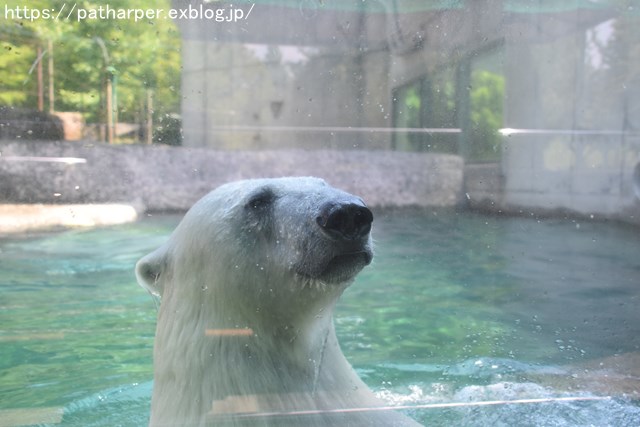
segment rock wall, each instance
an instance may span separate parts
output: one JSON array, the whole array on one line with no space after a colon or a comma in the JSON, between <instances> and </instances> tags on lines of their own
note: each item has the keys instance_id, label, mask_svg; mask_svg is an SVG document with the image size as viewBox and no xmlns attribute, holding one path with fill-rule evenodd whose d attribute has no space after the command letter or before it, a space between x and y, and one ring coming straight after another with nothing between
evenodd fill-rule
<instances>
[{"instance_id":1,"label":"rock wall","mask_svg":"<svg viewBox=\"0 0 640 427\"><path fill-rule=\"evenodd\" d=\"M188 209L199 198L219 185L229 181L249 178L310 175L324 178L332 185L361 196L372 206L396 207L409 206L453 206L461 201L463 177L463 159L453 155L380 151L279 150L267 151L219 151L197 148L133 145L114 146L79 142L60 142L23 141L0 143L0 204L77 204L122 203L134 205L139 211L182 211Z\"/></svg>"}]
</instances>

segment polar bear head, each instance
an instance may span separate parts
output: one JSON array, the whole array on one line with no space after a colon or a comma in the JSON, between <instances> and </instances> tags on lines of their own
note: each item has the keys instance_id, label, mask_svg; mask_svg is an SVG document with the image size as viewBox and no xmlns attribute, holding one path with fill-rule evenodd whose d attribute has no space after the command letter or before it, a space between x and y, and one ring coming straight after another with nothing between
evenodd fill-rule
<instances>
[{"instance_id":1,"label":"polar bear head","mask_svg":"<svg viewBox=\"0 0 640 427\"><path fill-rule=\"evenodd\" d=\"M372 261L372 248L370 232L373 217L371 212L360 198L333 188L318 178L281 178L238 181L221 186L204 197L191 208L166 244L137 263L136 272L139 283L153 294L162 298L162 304L174 304L173 299L196 300L208 306L199 311L217 310L215 320L223 323L257 321L262 317L280 316L283 321L291 321L314 308L319 309L332 304L360 270ZM180 302L181 307L194 307Z\"/></svg>"}]
</instances>

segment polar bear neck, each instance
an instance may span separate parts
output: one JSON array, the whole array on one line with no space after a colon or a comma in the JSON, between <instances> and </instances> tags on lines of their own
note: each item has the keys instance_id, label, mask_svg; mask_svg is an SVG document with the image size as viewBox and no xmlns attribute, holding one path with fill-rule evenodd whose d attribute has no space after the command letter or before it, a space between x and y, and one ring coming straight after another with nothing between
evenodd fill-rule
<instances>
[{"instance_id":1,"label":"polar bear neck","mask_svg":"<svg viewBox=\"0 0 640 427\"><path fill-rule=\"evenodd\" d=\"M209 301L203 297L198 303L183 305L192 309L188 312L171 309L172 304L162 304L159 314L155 350L155 380L153 398L154 417L179 416L184 420L199 416L210 411L213 404L234 396L267 396L301 395L312 396L318 393L337 393L346 397L356 389L366 389L340 351L332 319L335 296L328 302L310 304L299 312L306 312L306 316L288 316L260 313L253 309L245 311L213 302L221 299L213 298ZM195 387L198 391L198 399L193 399ZM172 297L169 292L163 299ZM249 312L255 317L247 318Z\"/></svg>"}]
</instances>

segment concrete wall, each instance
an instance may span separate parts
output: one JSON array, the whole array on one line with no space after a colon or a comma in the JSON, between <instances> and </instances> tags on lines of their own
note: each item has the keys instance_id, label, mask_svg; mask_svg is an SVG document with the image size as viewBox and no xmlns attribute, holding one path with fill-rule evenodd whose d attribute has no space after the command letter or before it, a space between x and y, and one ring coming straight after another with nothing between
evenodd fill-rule
<instances>
[{"instance_id":1,"label":"concrete wall","mask_svg":"<svg viewBox=\"0 0 640 427\"><path fill-rule=\"evenodd\" d=\"M399 11L406 4L382 0L374 2L347 1L309 9L312 2L298 8L256 5L256 16L244 23L178 22L183 32L185 146L248 149L283 147L358 149L391 148L391 132L370 131L366 128L393 128L393 89L443 70L454 73L479 61L493 60L506 81L503 127L520 131L503 139L501 166L469 168L466 182L470 203L505 211L570 211L637 222L640 185L633 172L639 170L640 57L636 48L640 40L640 17L598 4L548 4L544 2L509 2L494 0L466 2L464 7L420 4ZM476 135L469 114L469 82L457 81L455 125L461 132L450 139L463 155L481 135ZM487 59L490 52L498 52L494 59Z\"/></svg>"},{"instance_id":2,"label":"concrete wall","mask_svg":"<svg viewBox=\"0 0 640 427\"><path fill-rule=\"evenodd\" d=\"M640 57L624 47L625 40L639 38L638 24L619 16L612 20L605 12L593 16L591 25L580 24L580 11L576 11L552 30L533 32L533 28L548 25L549 17L533 15L512 29L505 41L507 83L505 128L514 129L503 141L502 173L505 179L503 206L512 210L517 208L538 211L568 210L601 218L616 218L640 223L640 201L633 173L640 166L640 136L637 131L640 127L640 68L636 67ZM594 38L600 38L600 47L590 43ZM517 35L528 32L526 38Z\"/></svg>"},{"instance_id":3,"label":"concrete wall","mask_svg":"<svg viewBox=\"0 0 640 427\"><path fill-rule=\"evenodd\" d=\"M265 151L221 151L192 148L157 146L116 146L76 143L15 142L0 144L0 204L39 203L52 204L103 203L131 203L140 211L186 210L198 199L222 183L240 179L288 176L316 176L324 178L332 185L361 196L370 206L454 206L460 202L463 176L463 160L451 155L396 153L377 151L315 151L293 150Z\"/></svg>"},{"instance_id":4,"label":"concrete wall","mask_svg":"<svg viewBox=\"0 0 640 427\"><path fill-rule=\"evenodd\" d=\"M584 136L548 135L543 137L524 137L512 136L505 146L506 153L503 163L505 181L504 204L512 209L516 207L537 210L567 210L603 218L616 218L632 222L640 222L640 187L633 173L640 168L640 138L633 138L618 136Z\"/></svg>"},{"instance_id":5,"label":"concrete wall","mask_svg":"<svg viewBox=\"0 0 640 427\"><path fill-rule=\"evenodd\" d=\"M453 8L445 13L437 6L419 6L411 13L399 13L397 2L350 0L308 10L315 2L307 2L296 8L257 4L250 19L242 23L228 24L198 20L177 20L183 35L182 115L184 126L184 145L222 149L290 148L335 149L383 149L391 147L391 132L371 132L371 128L393 128L394 89L499 41L502 35L498 30L501 20L501 0L470 2L468 8ZM184 7L189 1L176 0L174 4ZM209 7L224 6L224 2Z\"/></svg>"}]
</instances>

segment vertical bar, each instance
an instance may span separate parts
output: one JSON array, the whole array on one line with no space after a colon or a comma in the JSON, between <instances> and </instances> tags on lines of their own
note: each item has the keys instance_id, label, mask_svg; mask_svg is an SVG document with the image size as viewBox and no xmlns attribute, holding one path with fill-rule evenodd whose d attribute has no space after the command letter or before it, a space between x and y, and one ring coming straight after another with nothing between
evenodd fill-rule
<instances>
[{"instance_id":1,"label":"vertical bar","mask_svg":"<svg viewBox=\"0 0 640 427\"><path fill-rule=\"evenodd\" d=\"M458 65L456 76L456 101L457 127L461 129L458 140L458 154L467 162L470 153L471 135L471 100L470 96L471 92L471 64L469 58L463 58Z\"/></svg>"},{"instance_id":2,"label":"vertical bar","mask_svg":"<svg viewBox=\"0 0 640 427\"><path fill-rule=\"evenodd\" d=\"M147 90L147 118L146 122L147 127L146 132L146 144L152 144L153 138L153 114L152 116L153 110L153 90L149 88Z\"/></svg>"},{"instance_id":3,"label":"vertical bar","mask_svg":"<svg viewBox=\"0 0 640 427\"><path fill-rule=\"evenodd\" d=\"M42 55L42 46L38 44L37 49L37 85L38 107L38 111L44 111L44 85L43 78Z\"/></svg>"},{"instance_id":4,"label":"vertical bar","mask_svg":"<svg viewBox=\"0 0 640 427\"><path fill-rule=\"evenodd\" d=\"M107 143L112 144L114 140L113 124L113 120L112 85L111 76L107 75L106 86L106 109L107 115L106 119L107 133Z\"/></svg>"},{"instance_id":5,"label":"vertical bar","mask_svg":"<svg viewBox=\"0 0 640 427\"><path fill-rule=\"evenodd\" d=\"M55 110L54 85L54 67L53 48L53 44L51 40L48 40L48 74L49 86L48 90L49 94L49 112L52 114Z\"/></svg>"}]
</instances>

